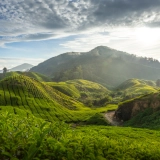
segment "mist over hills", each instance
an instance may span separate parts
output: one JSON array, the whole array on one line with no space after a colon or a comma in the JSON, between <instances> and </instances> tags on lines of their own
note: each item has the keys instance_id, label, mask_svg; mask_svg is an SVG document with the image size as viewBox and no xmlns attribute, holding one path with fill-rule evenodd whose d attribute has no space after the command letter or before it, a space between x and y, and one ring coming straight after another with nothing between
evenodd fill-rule
<instances>
[{"instance_id":1,"label":"mist over hills","mask_svg":"<svg viewBox=\"0 0 160 160\"><path fill-rule=\"evenodd\" d=\"M88 159L88 152L93 153L90 159L121 159L120 156L124 159L148 159L159 159L160 153L158 148L160 135L159 131L148 130L143 128L155 129L160 130L160 108L159 110L160 103L159 96L160 98L159 83L148 79L153 79L159 77L160 66L158 61L152 59L142 58L105 47L98 47L89 52L83 53L74 52L64 54L50 59L36 67L30 70L39 69L39 73L33 72L8 72L0 75L0 118L1 122L0 129L3 134L1 138L2 144L2 148L8 152L0 154L3 159L10 159L10 157L28 157L24 159L33 159L32 157L43 159L49 156L50 159L57 159L57 153L64 157L58 159L62 159L67 156L67 160L76 159L81 155L86 155L87 158L83 157L77 159ZM100 83L106 86L116 86L112 91L99 84ZM13 152L7 148L10 144L16 148ZM107 125L115 125L115 119L118 125L122 127L112 127ZM137 78L127 79L133 76L141 77L141 79L135 79ZM54 82L51 80L62 81L64 82ZM18 147L23 145L23 150ZM140 129L130 127L142 127ZM151 148L147 147L151 144L153 144ZM39 74L43 72L46 76ZM145 77L147 80L141 80ZM74 155L78 153L74 159ZM83 80L90 79L91 81ZM90 81L99 82L96 83Z\"/></svg>"},{"instance_id":2,"label":"mist over hills","mask_svg":"<svg viewBox=\"0 0 160 160\"><path fill-rule=\"evenodd\" d=\"M152 58L138 57L135 55L120 51L115 50L108 47L103 46L99 46L88 52L73 52L65 53L55 57L49 59L32 68L31 71L38 72L50 77L55 81L63 81L75 79L84 79L96 82L101 84L110 88L117 86L121 83L128 79L134 78L152 80L157 80L160 76L160 65L159 61Z\"/></svg>"},{"instance_id":3,"label":"mist over hills","mask_svg":"<svg viewBox=\"0 0 160 160\"><path fill-rule=\"evenodd\" d=\"M28 70L32 68L34 66L32 64L24 63L23 64L16 66L10 69L6 68L10 71L22 71L23 72ZM0 70L0 73L3 73L3 70Z\"/></svg>"},{"instance_id":4,"label":"mist over hills","mask_svg":"<svg viewBox=\"0 0 160 160\"><path fill-rule=\"evenodd\" d=\"M10 69L8 70L11 71L26 71L33 67L33 65L27 63L23 63L23 64L17 66Z\"/></svg>"}]
</instances>

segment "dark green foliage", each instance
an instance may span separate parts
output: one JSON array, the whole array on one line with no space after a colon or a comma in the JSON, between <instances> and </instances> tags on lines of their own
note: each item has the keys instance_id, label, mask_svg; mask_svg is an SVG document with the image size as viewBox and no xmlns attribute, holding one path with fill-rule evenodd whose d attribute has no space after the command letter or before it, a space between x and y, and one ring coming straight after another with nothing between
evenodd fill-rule
<instances>
[{"instance_id":1,"label":"dark green foliage","mask_svg":"<svg viewBox=\"0 0 160 160\"><path fill-rule=\"evenodd\" d=\"M109 125L109 124L105 118L104 118L103 114L99 113L96 113L96 114L91 117L91 118L87 120L86 124L95 125Z\"/></svg>"},{"instance_id":2,"label":"dark green foliage","mask_svg":"<svg viewBox=\"0 0 160 160\"><path fill-rule=\"evenodd\" d=\"M126 122L125 122L124 126L129 126L138 127L145 128L156 129L160 129L160 108L158 108L155 110L152 108L148 108L143 111L139 113L134 117L130 120Z\"/></svg>"}]
</instances>

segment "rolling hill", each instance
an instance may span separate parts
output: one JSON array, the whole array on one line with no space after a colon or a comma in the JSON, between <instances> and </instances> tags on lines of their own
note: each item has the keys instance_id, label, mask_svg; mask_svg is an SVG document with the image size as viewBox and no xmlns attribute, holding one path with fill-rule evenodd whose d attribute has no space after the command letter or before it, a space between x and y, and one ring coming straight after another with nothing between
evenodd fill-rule
<instances>
[{"instance_id":1,"label":"rolling hill","mask_svg":"<svg viewBox=\"0 0 160 160\"><path fill-rule=\"evenodd\" d=\"M34 67L30 70L32 71L44 74L50 77L55 81L63 81L75 79L83 79L88 80L102 84L108 88L112 88L117 86L121 83L127 80L132 78L152 80L156 81L159 77L160 69L160 63L156 60L149 58L136 57L135 55L119 51L104 46L100 46L88 52L81 53L77 52L65 53L58 56L45 61Z\"/></svg>"},{"instance_id":2,"label":"rolling hill","mask_svg":"<svg viewBox=\"0 0 160 160\"><path fill-rule=\"evenodd\" d=\"M42 82L46 82L53 81L51 79L46 76L39 73L32 72L28 72L14 71L13 72L11 71L12 72L7 72L5 75L5 77L1 72L0 75L0 80L2 80L4 78L12 76L24 75L37 80Z\"/></svg>"},{"instance_id":3,"label":"rolling hill","mask_svg":"<svg viewBox=\"0 0 160 160\"><path fill-rule=\"evenodd\" d=\"M46 84L40 82L35 79L22 75L17 75L15 76L8 77L0 81L0 109L8 111L8 110L12 110L12 112L17 108L32 114L40 118L44 119L48 121L55 121L60 120L68 122L81 122L85 121L96 114L97 113L103 112L108 110L109 109L118 107L115 105L110 105L102 107L96 109L92 109L75 99L62 93Z\"/></svg>"},{"instance_id":4,"label":"rolling hill","mask_svg":"<svg viewBox=\"0 0 160 160\"><path fill-rule=\"evenodd\" d=\"M119 100L122 101L133 98L143 95L151 93L156 92L160 89L159 88L154 81L143 80L137 79L130 79L126 81L121 84L117 87L115 88L113 93L115 94L115 97L119 97L118 96L122 99Z\"/></svg>"},{"instance_id":5,"label":"rolling hill","mask_svg":"<svg viewBox=\"0 0 160 160\"><path fill-rule=\"evenodd\" d=\"M94 104L94 101L99 100L99 101L104 98L108 96L109 95L111 91L108 90L108 89L101 85L100 84L85 80L79 79L74 79L76 80L71 80L63 82L51 82L45 83L51 86L55 89L56 89L61 92L67 95L76 99L81 102L86 104L86 105L92 102L92 105L95 106L97 105L98 107L98 104ZM100 105L105 105L105 103L104 103Z\"/></svg>"}]
</instances>

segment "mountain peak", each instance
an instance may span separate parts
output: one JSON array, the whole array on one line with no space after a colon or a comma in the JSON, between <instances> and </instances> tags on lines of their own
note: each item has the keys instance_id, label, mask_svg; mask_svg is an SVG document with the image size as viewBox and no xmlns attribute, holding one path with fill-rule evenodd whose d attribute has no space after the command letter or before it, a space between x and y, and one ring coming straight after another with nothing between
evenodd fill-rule
<instances>
[{"instance_id":1,"label":"mountain peak","mask_svg":"<svg viewBox=\"0 0 160 160\"><path fill-rule=\"evenodd\" d=\"M33 65L27 63L23 63L23 64L17 66L10 69L8 70L13 71L25 71L33 67Z\"/></svg>"}]
</instances>

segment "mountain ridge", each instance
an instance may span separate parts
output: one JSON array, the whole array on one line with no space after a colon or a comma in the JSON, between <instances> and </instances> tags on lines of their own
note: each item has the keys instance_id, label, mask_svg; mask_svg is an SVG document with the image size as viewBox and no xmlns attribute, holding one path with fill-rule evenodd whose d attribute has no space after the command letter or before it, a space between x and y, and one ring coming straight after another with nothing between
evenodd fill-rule
<instances>
[{"instance_id":1,"label":"mountain ridge","mask_svg":"<svg viewBox=\"0 0 160 160\"><path fill-rule=\"evenodd\" d=\"M23 63L23 64L16 66L8 70L11 71L24 71L28 70L34 66L32 65L27 63Z\"/></svg>"},{"instance_id":2,"label":"mountain ridge","mask_svg":"<svg viewBox=\"0 0 160 160\"><path fill-rule=\"evenodd\" d=\"M130 54L107 47L103 46L99 46L88 52L71 52L65 53L49 59L32 68L31 67L31 71L38 72L46 75L50 77L55 81L60 82L58 81L63 81L75 79L84 79L98 83L99 83L110 88L114 87L118 85L127 79L134 78L152 80L156 81L159 77L160 69L160 65L159 61L154 59L150 58L137 57L136 55Z\"/></svg>"}]
</instances>

